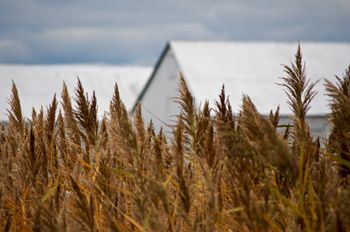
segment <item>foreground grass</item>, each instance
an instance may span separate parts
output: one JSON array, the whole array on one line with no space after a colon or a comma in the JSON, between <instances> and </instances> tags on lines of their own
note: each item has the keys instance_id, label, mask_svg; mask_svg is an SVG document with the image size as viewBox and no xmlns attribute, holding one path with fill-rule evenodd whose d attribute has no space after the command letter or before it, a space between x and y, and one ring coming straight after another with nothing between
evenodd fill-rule
<instances>
[{"instance_id":1,"label":"foreground grass","mask_svg":"<svg viewBox=\"0 0 350 232\"><path fill-rule=\"evenodd\" d=\"M309 83L305 75L301 53L299 47L294 64L285 67L286 74L281 85L286 90L288 101L293 112L293 125L282 134L278 132L279 118L278 109L267 118L261 116L248 96L243 96L241 110L237 117L232 111L223 89L214 108L205 103L203 109L196 109L193 98L182 77L180 81L177 101L181 108L173 133L172 139L168 142L162 131L156 133L151 123L144 125L140 104L131 119L120 99L117 86L110 104L110 111L99 123L97 119L97 102L95 96L88 99L79 81L75 92L75 108L64 84L61 97L62 111L57 112L58 103L55 96L47 110L33 111L31 119L26 121L22 114L18 93L14 83L10 100L8 124L0 126L0 225L6 231L227 231L350 231L350 190L349 186L350 162L350 68L337 83L326 82L325 86L330 99L331 110L330 119L332 131L324 146L320 146L319 140L312 137L306 119L309 105L316 93L313 91L314 83Z\"/></svg>"}]
</instances>

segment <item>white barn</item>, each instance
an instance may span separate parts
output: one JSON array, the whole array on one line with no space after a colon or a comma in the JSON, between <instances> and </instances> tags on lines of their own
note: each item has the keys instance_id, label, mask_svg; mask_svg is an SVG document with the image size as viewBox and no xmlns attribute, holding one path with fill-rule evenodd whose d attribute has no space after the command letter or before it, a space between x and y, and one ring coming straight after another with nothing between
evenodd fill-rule
<instances>
[{"instance_id":1,"label":"white barn","mask_svg":"<svg viewBox=\"0 0 350 232\"><path fill-rule=\"evenodd\" d=\"M286 102L287 98L281 86L276 85L282 81L278 78L285 75L282 64L290 64L294 59L298 44L294 43L266 42L206 42L184 41L172 41L167 44L153 71L151 76L138 99L141 103L146 121L152 119L157 129L162 126L169 131L166 125L171 123L174 118L172 116L179 112L178 106L174 102L173 97L177 96L177 90L180 72L182 73L196 101L197 106L201 105L205 100L209 100L212 107L217 99L223 83L227 93L236 114L238 112L241 102L242 94L248 94L256 105L260 113L266 114L280 106L280 113L285 116L280 120L286 122L291 112ZM302 53L306 66L307 77L313 81L322 80L315 86L318 93L312 102L309 117L313 134L323 137L327 134L327 121L326 116L329 112L328 101L323 87L324 78L334 80L336 75L342 75L350 62L350 43L313 43L307 42L301 44Z\"/></svg>"},{"instance_id":2,"label":"white barn","mask_svg":"<svg viewBox=\"0 0 350 232\"><path fill-rule=\"evenodd\" d=\"M8 99L11 93L12 80L15 82L19 93L23 113L25 117L31 117L32 107L38 109L42 106L44 107L50 104L55 93L59 102L64 80L72 97L74 94L74 89L77 85L77 76L81 81L90 98L95 90L98 106L98 113L100 118L105 111L109 111L109 103L112 98L114 90L114 85L117 81L121 97L128 110L131 110L137 98L148 79L153 68L147 67L117 66L109 65L0 65L0 121L7 120Z\"/></svg>"}]
</instances>

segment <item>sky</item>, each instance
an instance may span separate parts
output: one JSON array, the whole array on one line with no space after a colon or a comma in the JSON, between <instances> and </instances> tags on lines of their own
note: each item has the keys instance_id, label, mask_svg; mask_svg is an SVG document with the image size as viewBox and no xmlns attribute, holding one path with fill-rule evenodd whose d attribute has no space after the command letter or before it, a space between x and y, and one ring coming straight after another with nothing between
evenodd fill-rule
<instances>
[{"instance_id":1,"label":"sky","mask_svg":"<svg viewBox=\"0 0 350 232\"><path fill-rule=\"evenodd\" d=\"M291 1L277 0L101 0L0 0L0 63L44 64L102 63L113 64L154 65L168 40L218 40L251 41L322 41L350 42L350 0L295 0Z\"/></svg>"}]
</instances>

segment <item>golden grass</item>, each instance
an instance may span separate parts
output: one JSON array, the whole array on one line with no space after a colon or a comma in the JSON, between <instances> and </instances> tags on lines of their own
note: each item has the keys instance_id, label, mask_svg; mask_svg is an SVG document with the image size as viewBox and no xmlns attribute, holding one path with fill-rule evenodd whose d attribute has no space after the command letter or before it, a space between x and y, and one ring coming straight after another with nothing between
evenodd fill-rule
<instances>
[{"instance_id":1,"label":"golden grass","mask_svg":"<svg viewBox=\"0 0 350 232\"><path fill-rule=\"evenodd\" d=\"M31 119L25 120L22 114L19 96L14 82L9 102L8 123L0 126L0 224L4 231L350 231L350 78L350 67L337 83L326 82L325 86L330 99L331 112L330 119L332 131L324 147L319 145L319 140L312 137L306 119L310 103L316 93L313 89L315 83L310 83L305 74L300 47L295 56L295 63L284 67L286 75L282 80L281 86L285 89L293 114L293 125L282 134L278 132L279 118L278 109L267 117L261 116L248 95L243 97L240 112L233 113L223 87L215 107L211 108L207 101L201 109L197 109L193 98L186 85L184 78L180 78L179 95L176 99L181 109L174 126L172 140L168 141L162 130L155 132L152 122L146 125L143 119L140 104L131 119L120 98L117 85L110 106L110 111L101 121L97 119L97 100L94 94L89 98L79 80L75 90L74 107L64 83L61 98L62 111L57 112L58 103L55 96L46 110L33 111Z\"/></svg>"}]
</instances>

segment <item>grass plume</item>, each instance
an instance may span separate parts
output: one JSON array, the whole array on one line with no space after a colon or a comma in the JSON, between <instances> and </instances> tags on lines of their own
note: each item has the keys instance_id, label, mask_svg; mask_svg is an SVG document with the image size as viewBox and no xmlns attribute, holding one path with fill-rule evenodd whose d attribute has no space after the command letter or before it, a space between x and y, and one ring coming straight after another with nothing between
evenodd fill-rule
<instances>
[{"instance_id":1,"label":"grass plume","mask_svg":"<svg viewBox=\"0 0 350 232\"><path fill-rule=\"evenodd\" d=\"M31 119L25 119L22 113L19 94L14 82L9 100L8 121L0 125L0 226L6 231L320 231L350 231L350 194L349 190L350 158L350 66L336 83L326 80L325 86L330 102L330 120L331 132L324 145L311 136L307 118L310 105L316 93L306 74L300 46L299 46L292 64L284 66L285 75L281 84L287 95L287 101L293 113L291 126L283 133L278 130L280 117L278 108L267 116L262 116L249 96L243 95L239 112L234 112L223 87L213 108L206 100L201 107L197 106L183 75L179 80L178 95L175 100L181 110L173 126L173 134L167 137L163 130L155 131L153 122L145 122L142 113L142 102L138 104L133 115L129 115L122 101L116 83L109 111L98 120L98 105L94 92L90 99L78 78L73 98L69 94L67 86L63 83L60 108L55 95L48 108L33 109Z\"/></svg>"}]
</instances>

